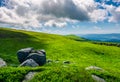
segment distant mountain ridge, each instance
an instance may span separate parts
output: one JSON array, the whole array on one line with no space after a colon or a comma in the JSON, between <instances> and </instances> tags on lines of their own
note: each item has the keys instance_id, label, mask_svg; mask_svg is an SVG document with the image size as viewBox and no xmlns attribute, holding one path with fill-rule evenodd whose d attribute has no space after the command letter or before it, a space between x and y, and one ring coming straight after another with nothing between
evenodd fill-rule
<instances>
[{"instance_id":1,"label":"distant mountain ridge","mask_svg":"<svg viewBox=\"0 0 120 82\"><path fill-rule=\"evenodd\" d=\"M100 41L113 42L120 42L120 33L112 33L110 34L88 34L80 35L82 34L78 34L76 35L86 39L91 40Z\"/></svg>"}]
</instances>

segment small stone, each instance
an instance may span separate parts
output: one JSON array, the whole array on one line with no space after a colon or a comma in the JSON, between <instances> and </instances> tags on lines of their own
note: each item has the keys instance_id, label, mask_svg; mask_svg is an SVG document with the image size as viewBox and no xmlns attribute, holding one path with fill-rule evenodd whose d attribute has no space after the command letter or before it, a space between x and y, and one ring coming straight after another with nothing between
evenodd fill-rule
<instances>
[{"instance_id":1,"label":"small stone","mask_svg":"<svg viewBox=\"0 0 120 82\"><path fill-rule=\"evenodd\" d=\"M64 68L67 68L69 66L63 65Z\"/></svg>"},{"instance_id":2,"label":"small stone","mask_svg":"<svg viewBox=\"0 0 120 82\"><path fill-rule=\"evenodd\" d=\"M106 82L104 79L99 77L95 75L92 75L92 78L97 82Z\"/></svg>"},{"instance_id":3,"label":"small stone","mask_svg":"<svg viewBox=\"0 0 120 82\"><path fill-rule=\"evenodd\" d=\"M94 66L90 66L85 68L87 70L101 70L102 72L103 69L99 67Z\"/></svg>"},{"instance_id":4,"label":"small stone","mask_svg":"<svg viewBox=\"0 0 120 82\"><path fill-rule=\"evenodd\" d=\"M118 47L120 47L120 44L117 44Z\"/></svg>"},{"instance_id":5,"label":"small stone","mask_svg":"<svg viewBox=\"0 0 120 82\"><path fill-rule=\"evenodd\" d=\"M20 65L19 67L24 66L36 67L39 66L33 59L28 59L21 64Z\"/></svg>"},{"instance_id":6,"label":"small stone","mask_svg":"<svg viewBox=\"0 0 120 82\"><path fill-rule=\"evenodd\" d=\"M59 63L59 60L56 60L53 62L58 63Z\"/></svg>"},{"instance_id":7,"label":"small stone","mask_svg":"<svg viewBox=\"0 0 120 82\"><path fill-rule=\"evenodd\" d=\"M70 64L70 61L63 61L63 64Z\"/></svg>"},{"instance_id":8,"label":"small stone","mask_svg":"<svg viewBox=\"0 0 120 82\"><path fill-rule=\"evenodd\" d=\"M37 72L29 72L26 76L25 74L25 79L21 82L29 82L34 76Z\"/></svg>"},{"instance_id":9,"label":"small stone","mask_svg":"<svg viewBox=\"0 0 120 82\"><path fill-rule=\"evenodd\" d=\"M63 61L63 64L70 64L70 61Z\"/></svg>"},{"instance_id":10,"label":"small stone","mask_svg":"<svg viewBox=\"0 0 120 82\"><path fill-rule=\"evenodd\" d=\"M47 63L49 63L53 62L50 58L49 60L48 58Z\"/></svg>"},{"instance_id":11,"label":"small stone","mask_svg":"<svg viewBox=\"0 0 120 82\"><path fill-rule=\"evenodd\" d=\"M0 59L0 67L4 67L8 65L6 63L1 57Z\"/></svg>"}]
</instances>

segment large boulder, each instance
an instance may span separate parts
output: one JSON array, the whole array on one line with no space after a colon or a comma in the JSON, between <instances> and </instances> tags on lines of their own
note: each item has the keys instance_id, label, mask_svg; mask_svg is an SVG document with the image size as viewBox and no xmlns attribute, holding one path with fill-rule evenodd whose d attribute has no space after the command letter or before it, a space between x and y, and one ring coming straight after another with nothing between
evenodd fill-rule
<instances>
[{"instance_id":1,"label":"large boulder","mask_svg":"<svg viewBox=\"0 0 120 82\"><path fill-rule=\"evenodd\" d=\"M20 63L24 62L26 58L33 50L33 48L25 48L23 49L22 49L17 52L17 56Z\"/></svg>"},{"instance_id":2,"label":"large boulder","mask_svg":"<svg viewBox=\"0 0 120 82\"><path fill-rule=\"evenodd\" d=\"M28 59L21 64L20 65L19 67L24 66L34 67L39 66L33 59Z\"/></svg>"},{"instance_id":3,"label":"large boulder","mask_svg":"<svg viewBox=\"0 0 120 82\"><path fill-rule=\"evenodd\" d=\"M4 67L8 65L6 63L1 57L0 59L0 67Z\"/></svg>"},{"instance_id":4,"label":"large boulder","mask_svg":"<svg viewBox=\"0 0 120 82\"><path fill-rule=\"evenodd\" d=\"M46 55L45 51L41 50L43 51L39 50L37 51L35 52L37 53L32 53L29 55L28 56L26 59L32 59L41 66L45 64L46 62Z\"/></svg>"}]
</instances>

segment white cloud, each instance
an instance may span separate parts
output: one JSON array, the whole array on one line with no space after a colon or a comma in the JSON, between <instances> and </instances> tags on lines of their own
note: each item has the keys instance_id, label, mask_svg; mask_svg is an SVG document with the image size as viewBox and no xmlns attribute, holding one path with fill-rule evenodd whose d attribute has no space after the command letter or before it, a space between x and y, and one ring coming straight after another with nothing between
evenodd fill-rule
<instances>
[{"instance_id":1,"label":"white cloud","mask_svg":"<svg viewBox=\"0 0 120 82\"><path fill-rule=\"evenodd\" d=\"M120 21L120 11L119 11L116 9L115 11L111 13L113 15L109 18L109 22L116 22Z\"/></svg>"},{"instance_id":2,"label":"white cloud","mask_svg":"<svg viewBox=\"0 0 120 82\"><path fill-rule=\"evenodd\" d=\"M100 9L97 7L99 4L93 0L9 0L9 2L7 3L7 7L0 7L0 22L2 23L6 23L8 24L21 26L26 27L41 27L45 26L64 27L67 25L67 22L84 21L91 21L95 22L100 21L105 21L103 20L107 19L107 14L108 14L105 9ZM112 15L110 19L109 17L109 21L118 21L119 19L119 8L117 9L116 7L116 11L114 11L116 13L113 13L113 10L112 11L109 7L108 10L109 8Z\"/></svg>"},{"instance_id":3,"label":"white cloud","mask_svg":"<svg viewBox=\"0 0 120 82\"><path fill-rule=\"evenodd\" d=\"M105 5L103 6L107 9L105 10L111 15L108 17L108 21L111 22L119 22L120 20L120 7L116 7L112 5Z\"/></svg>"},{"instance_id":4,"label":"white cloud","mask_svg":"<svg viewBox=\"0 0 120 82\"><path fill-rule=\"evenodd\" d=\"M47 22L43 25L51 27L53 26L56 27L64 27L68 24L65 22L56 22L55 20L51 20Z\"/></svg>"},{"instance_id":5,"label":"white cloud","mask_svg":"<svg viewBox=\"0 0 120 82\"><path fill-rule=\"evenodd\" d=\"M120 0L111 0L114 2L118 2L119 4Z\"/></svg>"},{"instance_id":6,"label":"white cloud","mask_svg":"<svg viewBox=\"0 0 120 82\"><path fill-rule=\"evenodd\" d=\"M94 10L91 14L90 12L91 20L95 22L100 21L105 21L103 20L107 19L108 14L106 10L100 9L96 9L98 10Z\"/></svg>"},{"instance_id":7,"label":"white cloud","mask_svg":"<svg viewBox=\"0 0 120 82\"><path fill-rule=\"evenodd\" d=\"M73 20L84 21L89 20L89 17L87 12L84 8L80 7L74 3L74 0L11 0L7 3L7 7L0 7L0 22L8 23L13 24L17 24L18 26L18 24L22 26L29 26L38 27L42 25L40 23L44 24L45 22L45 24L49 21L53 20L55 23L51 25L59 26L61 27L65 25L67 21L72 22ZM61 22L56 22L56 20L61 20L62 18L63 23ZM49 25L47 24L49 27L50 25Z\"/></svg>"}]
</instances>

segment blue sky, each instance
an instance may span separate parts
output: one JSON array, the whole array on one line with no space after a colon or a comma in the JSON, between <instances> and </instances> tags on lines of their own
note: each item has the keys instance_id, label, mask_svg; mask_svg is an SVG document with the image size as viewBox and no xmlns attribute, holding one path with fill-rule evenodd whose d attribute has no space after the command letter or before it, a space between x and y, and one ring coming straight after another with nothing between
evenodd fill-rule
<instances>
[{"instance_id":1,"label":"blue sky","mask_svg":"<svg viewBox=\"0 0 120 82\"><path fill-rule=\"evenodd\" d=\"M89 34L93 33L97 34L116 33L120 33L120 0L0 0L0 25L1 27L5 27L19 29L30 30L43 32L59 34Z\"/></svg>"}]
</instances>

